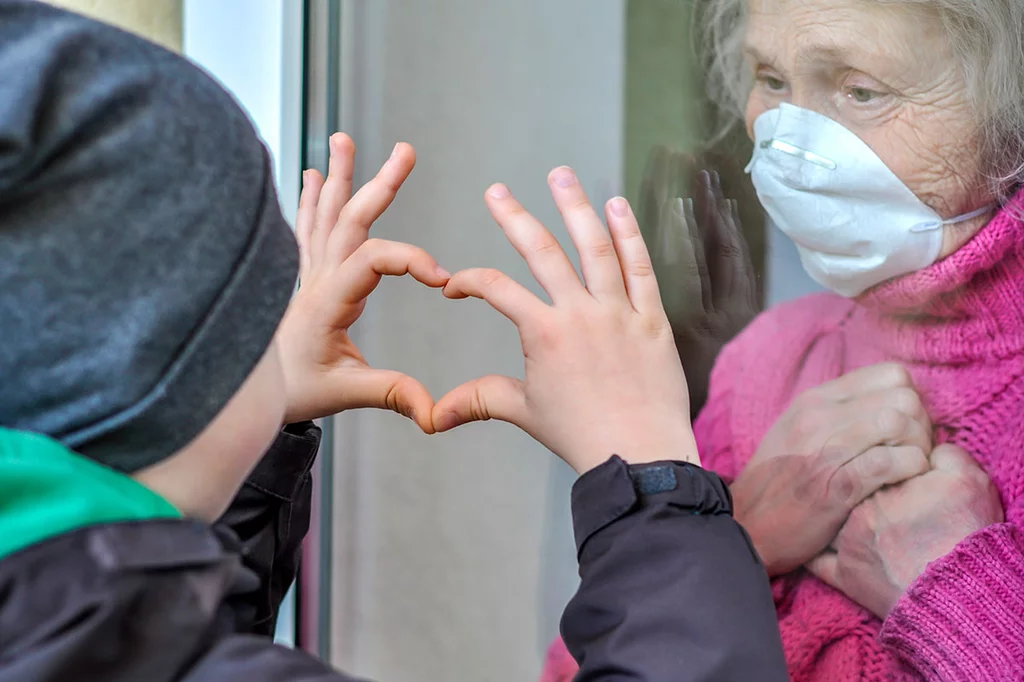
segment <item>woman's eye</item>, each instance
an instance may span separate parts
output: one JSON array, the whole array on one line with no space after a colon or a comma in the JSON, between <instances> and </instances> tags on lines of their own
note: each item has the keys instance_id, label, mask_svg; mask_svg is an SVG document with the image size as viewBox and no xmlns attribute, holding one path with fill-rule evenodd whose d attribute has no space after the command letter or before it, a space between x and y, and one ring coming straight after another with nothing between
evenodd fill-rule
<instances>
[{"instance_id":1,"label":"woman's eye","mask_svg":"<svg viewBox=\"0 0 1024 682\"><path fill-rule=\"evenodd\" d=\"M874 91L866 88L854 87L849 89L848 94L850 98L859 103L868 103L880 96L880 93Z\"/></svg>"},{"instance_id":2,"label":"woman's eye","mask_svg":"<svg viewBox=\"0 0 1024 682\"><path fill-rule=\"evenodd\" d=\"M781 78L766 74L761 74L757 77L764 86L770 90L777 91L783 91L786 87L786 83Z\"/></svg>"}]
</instances>

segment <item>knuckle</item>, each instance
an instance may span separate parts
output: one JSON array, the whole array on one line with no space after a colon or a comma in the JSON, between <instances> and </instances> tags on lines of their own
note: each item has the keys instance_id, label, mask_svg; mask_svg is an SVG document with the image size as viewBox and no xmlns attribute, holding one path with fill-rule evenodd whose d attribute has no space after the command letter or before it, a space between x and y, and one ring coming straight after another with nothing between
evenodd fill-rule
<instances>
[{"instance_id":1,"label":"knuckle","mask_svg":"<svg viewBox=\"0 0 1024 682\"><path fill-rule=\"evenodd\" d=\"M654 272L653 266L650 261L645 259L646 260L632 260L627 263L627 274L634 277L642 277L653 276Z\"/></svg>"},{"instance_id":2,"label":"knuckle","mask_svg":"<svg viewBox=\"0 0 1024 682\"><path fill-rule=\"evenodd\" d=\"M567 204L568 211L576 212L588 211L592 208L586 195L581 190L576 192L573 192Z\"/></svg>"},{"instance_id":3,"label":"knuckle","mask_svg":"<svg viewBox=\"0 0 1024 682\"><path fill-rule=\"evenodd\" d=\"M906 387L896 389L892 392L890 397L893 407L907 415L911 416L915 416L921 412L923 408L923 403L918 393L913 388Z\"/></svg>"},{"instance_id":4,"label":"knuckle","mask_svg":"<svg viewBox=\"0 0 1024 682\"><path fill-rule=\"evenodd\" d=\"M594 243L589 250L592 256L602 259L615 258L618 256L612 241L603 239Z\"/></svg>"},{"instance_id":5,"label":"knuckle","mask_svg":"<svg viewBox=\"0 0 1024 682\"><path fill-rule=\"evenodd\" d=\"M881 367L884 375L891 384L898 386L913 386L913 381L909 371L905 366L895 363L887 363Z\"/></svg>"},{"instance_id":6,"label":"knuckle","mask_svg":"<svg viewBox=\"0 0 1024 682\"><path fill-rule=\"evenodd\" d=\"M855 466L862 477L868 480L884 480L892 470L895 463L895 452L893 448L885 447L876 447L868 450L855 460Z\"/></svg>"},{"instance_id":7,"label":"knuckle","mask_svg":"<svg viewBox=\"0 0 1024 682\"><path fill-rule=\"evenodd\" d=\"M535 240L530 246L528 250L532 253L538 255L546 255L557 252L561 248L558 242L553 237L549 236Z\"/></svg>"},{"instance_id":8,"label":"knuckle","mask_svg":"<svg viewBox=\"0 0 1024 682\"><path fill-rule=\"evenodd\" d=\"M875 424L880 436L885 439L894 439L902 435L908 430L911 419L905 414L899 410L891 407L886 406L879 409L875 416Z\"/></svg>"},{"instance_id":9,"label":"knuckle","mask_svg":"<svg viewBox=\"0 0 1024 682\"><path fill-rule=\"evenodd\" d=\"M662 314L641 315L642 332L649 338L653 339L668 338L672 337L672 331L666 315Z\"/></svg>"},{"instance_id":10,"label":"knuckle","mask_svg":"<svg viewBox=\"0 0 1024 682\"><path fill-rule=\"evenodd\" d=\"M850 467L841 467L829 480L827 488L827 496L834 503L846 509L851 508L860 495L863 485L859 477L854 474Z\"/></svg>"},{"instance_id":11,"label":"knuckle","mask_svg":"<svg viewBox=\"0 0 1024 682\"><path fill-rule=\"evenodd\" d=\"M488 288L493 288L501 285L504 281L505 277L504 273L499 270L490 268L480 270L480 280L483 287Z\"/></svg>"},{"instance_id":12,"label":"knuckle","mask_svg":"<svg viewBox=\"0 0 1024 682\"><path fill-rule=\"evenodd\" d=\"M519 218L527 215L526 209L518 201L512 201L502 207L502 213L509 218Z\"/></svg>"}]
</instances>

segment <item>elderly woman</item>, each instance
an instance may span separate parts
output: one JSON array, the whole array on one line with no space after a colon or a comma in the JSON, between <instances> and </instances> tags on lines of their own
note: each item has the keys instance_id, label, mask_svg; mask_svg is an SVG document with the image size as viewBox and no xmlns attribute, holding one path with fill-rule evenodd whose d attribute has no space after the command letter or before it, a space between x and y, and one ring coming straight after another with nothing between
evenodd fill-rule
<instances>
[{"instance_id":1,"label":"elderly woman","mask_svg":"<svg viewBox=\"0 0 1024 682\"><path fill-rule=\"evenodd\" d=\"M765 312L720 354L712 375L709 399L695 427L704 463L730 480L738 512L772 575L780 627L793 681L898 680L1024 680L1024 182L1024 0L708 0L716 99L742 113L756 150L748 169L767 214L797 245L807 272L835 293L812 296ZM570 679L573 667L556 644L545 678Z\"/></svg>"}]
</instances>

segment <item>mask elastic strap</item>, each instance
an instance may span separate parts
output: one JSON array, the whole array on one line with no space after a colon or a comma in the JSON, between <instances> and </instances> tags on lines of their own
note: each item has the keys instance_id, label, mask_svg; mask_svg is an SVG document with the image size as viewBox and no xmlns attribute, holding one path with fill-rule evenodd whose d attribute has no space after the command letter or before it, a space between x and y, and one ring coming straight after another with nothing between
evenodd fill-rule
<instances>
[{"instance_id":1,"label":"mask elastic strap","mask_svg":"<svg viewBox=\"0 0 1024 682\"><path fill-rule=\"evenodd\" d=\"M991 203L969 213L946 220L921 223L911 228L911 232L925 232L940 228L944 225L953 225L968 221L983 215L987 213L998 206L998 203Z\"/></svg>"}]
</instances>

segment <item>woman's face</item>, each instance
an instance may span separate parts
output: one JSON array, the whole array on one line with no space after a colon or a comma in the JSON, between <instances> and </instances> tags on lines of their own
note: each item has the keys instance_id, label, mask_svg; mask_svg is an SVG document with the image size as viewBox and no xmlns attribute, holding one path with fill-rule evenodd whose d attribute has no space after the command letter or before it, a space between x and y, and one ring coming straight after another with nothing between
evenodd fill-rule
<instances>
[{"instance_id":1,"label":"woman's face","mask_svg":"<svg viewBox=\"0 0 1024 682\"><path fill-rule=\"evenodd\" d=\"M967 87L939 19L926 11L875 3L868 0L751 0L745 55L756 80L745 111L748 132L753 138L753 126L757 116L786 102L831 117L859 136L923 202L945 218L964 214L991 201L980 162L978 130L968 98ZM942 256L948 255L968 241L991 216L983 216L977 220L946 228Z\"/></svg>"}]
</instances>

